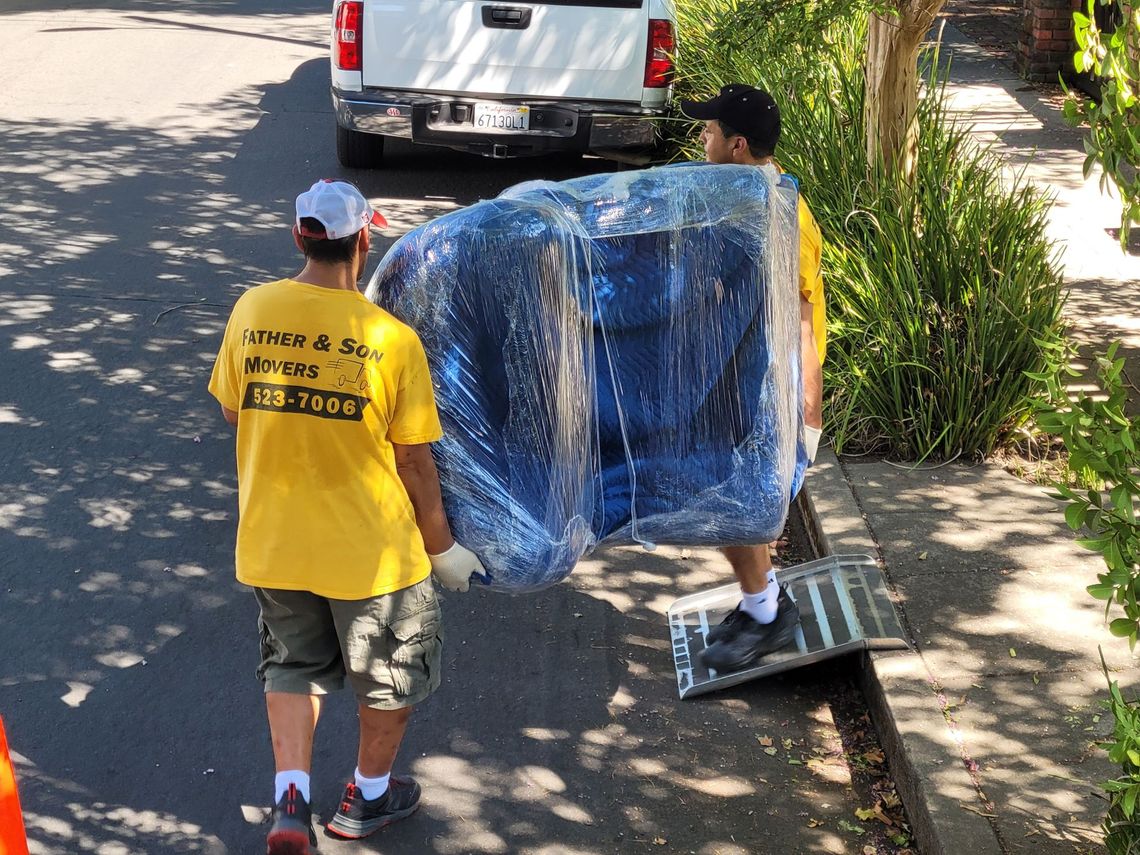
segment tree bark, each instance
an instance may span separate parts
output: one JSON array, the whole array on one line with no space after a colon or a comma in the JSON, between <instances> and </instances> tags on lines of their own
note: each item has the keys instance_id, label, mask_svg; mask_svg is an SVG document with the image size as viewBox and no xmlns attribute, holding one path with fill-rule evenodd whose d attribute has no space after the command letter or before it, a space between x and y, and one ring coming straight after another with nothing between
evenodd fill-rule
<instances>
[{"instance_id":1,"label":"tree bark","mask_svg":"<svg viewBox=\"0 0 1140 855\"><path fill-rule=\"evenodd\" d=\"M866 133L866 154L869 168L873 171L880 158L888 171L898 170L907 179L913 178L917 166L918 134L916 119L918 83L917 58L923 41L946 0L893 0L893 13L872 13L869 26L865 69L866 89L864 113Z\"/></svg>"}]
</instances>

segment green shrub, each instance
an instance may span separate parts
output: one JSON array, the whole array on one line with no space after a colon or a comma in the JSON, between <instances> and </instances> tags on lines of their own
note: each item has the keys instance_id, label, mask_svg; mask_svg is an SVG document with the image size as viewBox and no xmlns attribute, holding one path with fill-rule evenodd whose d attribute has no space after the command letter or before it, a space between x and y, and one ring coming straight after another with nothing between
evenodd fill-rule
<instances>
[{"instance_id":1,"label":"green shrub","mask_svg":"<svg viewBox=\"0 0 1140 855\"><path fill-rule=\"evenodd\" d=\"M1131 226L1140 222L1140 98L1137 93L1140 83L1140 6L1134 3L1123 4L1118 0L1087 0L1086 13L1073 12L1074 33L1079 49L1074 56L1074 65L1077 72L1091 73L1099 88L1099 97L1092 103L1070 90L1065 105L1065 116L1073 126L1087 126L1090 130L1085 142L1087 157L1084 164L1084 176L1088 177L1097 163L1102 169L1101 190L1107 192L1110 180L1122 200L1120 246L1127 246ZM1107 33L1097 21L1098 5L1108 25Z\"/></svg>"},{"instance_id":2,"label":"green shrub","mask_svg":"<svg viewBox=\"0 0 1140 855\"><path fill-rule=\"evenodd\" d=\"M1102 556L1106 570L1087 591L1095 598L1106 602L1106 618L1114 603L1125 613L1110 623L1112 635L1127 639L1134 648L1140 635L1140 526L1136 514L1140 491L1140 420L1131 420L1125 413L1127 394L1122 378L1124 360L1116 358L1117 344L1097 360L1098 389L1092 395L1082 391L1073 396L1066 383L1081 374L1071 367L1037 378L1047 383L1047 397L1036 420L1042 429L1061 438L1069 455L1069 466L1091 489L1079 490L1067 484L1057 484L1058 497L1066 501L1065 519L1073 530L1087 529L1090 535L1077 542Z\"/></svg>"},{"instance_id":3,"label":"green shrub","mask_svg":"<svg viewBox=\"0 0 1140 855\"><path fill-rule=\"evenodd\" d=\"M912 185L881 170L869 177L865 164L862 66L866 15L855 15L837 23L798 52L784 47L784 63L740 41L724 52L706 47L690 55L692 41L732 28L706 0L681 0L681 68L686 81L700 81L706 93L731 80L758 82L773 92L782 109L784 132L778 156L782 166L797 177L822 230L829 327L825 385L827 429L839 452L874 452L905 459L985 456L1015 435L1028 419L1040 384L1026 375L1055 369L1052 344L1061 340L1062 283L1053 248L1044 231L1049 202L1023 181L1004 179L1000 160L973 145L967 128L948 118L937 53L928 58L929 76L919 107L920 149L918 173Z\"/></svg>"},{"instance_id":4,"label":"green shrub","mask_svg":"<svg viewBox=\"0 0 1140 855\"><path fill-rule=\"evenodd\" d=\"M1137 809L1140 792L1140 702L1124 700L1117 682L1110 680L1110 699L1104 703L1114 717L1114 737L1102 744L1112 762L1121 766L1121 776L1101 784L1109 799L1109 807L1104 820L1105 844L1109 855L1140 855L1140 813Z\"/></svg>"},{"instance_id":5,"label":"green shrub","mask_svg":"<svg viewBox=\"0 0 1140 855\"><path fill-rule=\"evenodd\" d=\"M1069 383L1081 374L1067 365L1061 371L1036 378L1047 383L1047 399L1040 404L1039 426L1061 438L1069 454L1069 466L1088 489L1077 489L1067 483L1057 483L1057 497L1066 500L1065 518L1072 530L1086 530L1079 543L1102 556L1105 568L1087 593L1105 603L1106 620L1115 614L1108 627L1113 637L1126 638L1134 649L1140 634L1140 526L1135 515L1140 498L1140 420L1129 419L1124 410L1128 395L1122 379L1124 360L1116 358L1117 345L1113 345L1104 356L1097 357L1097 387L1093 392L1071 393ZM1104 824L1109 855L1139 855L1140 841L1140 703L1124 699L1116 682L1109 680L1110 697L1106 704L1114 718L1114 738L1104 743L1111 761L1121 767L1121 776L1102 785L1108 795L1109 809Z\"/></svg>"},{"instance_id":6,"label":"green shrub","mask_svg":"<svg viewBox=\"0 0 1140 855\"><path fill-rule=\"evenodd\" d=\"M725 83L744 82L770 87L780 81L791 80L806 83L821 70L816 60L819 53L835 40L837 29L845 21L859 23L874 0L808 0L791 3L784 0L679 0L676 8L681 48L677 60L678 65L677 94L681 97L699 97L714 93Z\"/></svg>"},{"instance_id":7,"label":"green shrub","mask_svg":"<svg viewBox=\"0 0 1140 855\"><path fill-rule=\"evenodd\" d=\"M1024 373L1051 369L1051 351L1041 344L1061 339L1062 286L1054 250L1046 235L1048 201L1024 182L1003 183L1001 162L972 143L968 128L949 120L937 74L933 73L919 107L920 155L913 185L881 175L869 182L857 167L863 154L862 87L857 78L845 76L839 112L816 106L799 117L814 140L842 139L824 159L807 150L794 160L825 233L825 268L832 334L828 376L830 423L839 450L879 451L906 459L987 456L1028 420L1038 385Z\"/></svg>"}]
</instances>

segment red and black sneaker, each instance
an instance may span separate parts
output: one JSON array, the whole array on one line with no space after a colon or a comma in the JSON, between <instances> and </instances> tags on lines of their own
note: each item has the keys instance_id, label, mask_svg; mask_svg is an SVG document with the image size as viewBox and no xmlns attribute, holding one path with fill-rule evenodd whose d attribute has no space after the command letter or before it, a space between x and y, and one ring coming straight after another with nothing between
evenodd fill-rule
<instances>
[{"instance_id":1,"label":"red and black sneaker","mask_svg":"<svg viewBox=\"0 0 1140 855\"><path fill-rule=\"evenodd\" d=\"M273 808L273 824L267 836L267 855L316 855L317 847L317 837L312 825L312 814L310 805L297 789L294 784L290 784L286 792Z\"/></svg>"},{"instance_id":2,"label":"red and black sneaker","mask_svg":"<svg viewBox=\"0 0 1140 855\"><path fill-rule=\"evenodd\" d=\"M360 839L413 814L420 805L421 788L414 779L391 776L387 791L376 799L366 800L354 782L348 782L341 804L326 828L332 833L343 838Z\"/></svg>"}]
</instances>

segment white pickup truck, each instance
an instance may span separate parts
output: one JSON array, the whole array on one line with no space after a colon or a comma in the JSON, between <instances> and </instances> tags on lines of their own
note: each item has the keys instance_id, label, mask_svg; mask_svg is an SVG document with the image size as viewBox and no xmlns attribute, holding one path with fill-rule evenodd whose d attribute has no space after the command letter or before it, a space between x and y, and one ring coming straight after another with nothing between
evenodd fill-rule
<instances>
[{"instance_id":1,"label":"white pickup truck","mask_svg":"<svg viewBox=\"0 0 1140 855\"><path fill-rule=\"evenodd\" d=\"M347 168L367 168L381 165L385 135L502 158L558 151L620 152L653 146L657 136L655 118L664 114L672 94L675 19L670 0L339 0L334 4L330 45L332 96L336 114L338 159Z\"/></svg>"}]
</instances>

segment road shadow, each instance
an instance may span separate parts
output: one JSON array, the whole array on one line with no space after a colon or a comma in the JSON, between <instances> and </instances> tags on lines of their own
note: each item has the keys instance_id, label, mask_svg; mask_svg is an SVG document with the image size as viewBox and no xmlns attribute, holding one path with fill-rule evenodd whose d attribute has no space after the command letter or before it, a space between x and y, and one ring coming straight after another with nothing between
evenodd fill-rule
<instances>
[{"instance_id":1,"label":"road shadow","mask_svg":"<svg viewBox=\"0 0 1140 855\"><path fill-rule=\"evenodd\" d=\"M838 761L831 706L850 704L854 663L849 660L685 703L677 700L668 635L659 604L704 586L726 569L715 560L649 556L631 548L604 552L585 563L571 583L533 595L509 597L481 592L445 600L448 641L443 689L418 710L398 764L424 784L425 806L413 819L360 844L322 841L322 851L406 853L622 853L664 839L683 851L753 853L775 825L801 826L803 816L847 815L849 779ZM221 569L202 580L204 605L190 613L168 614L154 632L162 641L135 653L143 621L115 617L88 628L109 650L97 658L114 665L98 677L59 662L53 673L5 686L3 708L14 746L30 836L42 852L254 852L262 843L272 766L255 667L254 606ZM335 695L326 705L315 752L314 803L326 820L354 763L355 717L349 697ZM162 595L156 586L135 582L136 614L162 610ZM835 834L822 827L808 834L794 851L834 851ZM101 608L119 608L125 595L115 586L95 597ZM801 769L805 758L832 760L808 773ZM773 740L779 756L766 754L761 738Z\"/></svg>"}]
</instances>

